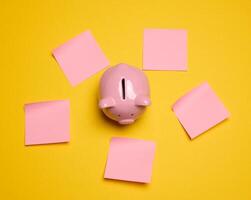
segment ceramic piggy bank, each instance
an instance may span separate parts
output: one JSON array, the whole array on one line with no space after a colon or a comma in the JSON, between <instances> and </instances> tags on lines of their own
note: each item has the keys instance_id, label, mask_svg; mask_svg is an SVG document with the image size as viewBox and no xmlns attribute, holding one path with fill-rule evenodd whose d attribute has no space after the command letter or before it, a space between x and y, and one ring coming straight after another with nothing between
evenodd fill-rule
<instances>
[{"instance_id":1,"label":"ceramic piggy bank","mask_svg":"<svg viewBox=\"0 0 251 200\"><path fill-rule=\"evenodd\" d=\"M119 64L113 67L112 67L105 71L101 79L100 84L100 96L99 107L104 111L105 115L121 124L130 124L134 122L144 111L146 107L150 105L150 92L149 87L148 80L144 73L140 70L126 64Z\"/></svg>"}]
</instances>

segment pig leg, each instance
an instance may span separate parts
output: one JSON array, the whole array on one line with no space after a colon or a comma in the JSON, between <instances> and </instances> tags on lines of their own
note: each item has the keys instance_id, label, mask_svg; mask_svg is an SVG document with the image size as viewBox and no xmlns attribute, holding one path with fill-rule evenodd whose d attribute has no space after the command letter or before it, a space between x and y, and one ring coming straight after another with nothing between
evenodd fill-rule
<instances>
[{"instance_id":1,"label":"pig leg","mask_svg":"<svg viewBox=\"0 0 251 200\"><path fill-rule=\"evenodd\" d=\"M140 106L148 106L152 103L151 102L150 98L147 96L140 95L136 97L135 101L135 105Z\"/></svg>"},{"instance_id":2,"label":"pig leg","mask_svg":"<svg viewBox=\"0 0 251 200\"><path fill-rule=\"evenodd\" d=\"M99 101L99 106L101 109L113 107L115 106L115 100L111 97L106 97L108 98L104 98Z\"/></svg>"}]
</instances>

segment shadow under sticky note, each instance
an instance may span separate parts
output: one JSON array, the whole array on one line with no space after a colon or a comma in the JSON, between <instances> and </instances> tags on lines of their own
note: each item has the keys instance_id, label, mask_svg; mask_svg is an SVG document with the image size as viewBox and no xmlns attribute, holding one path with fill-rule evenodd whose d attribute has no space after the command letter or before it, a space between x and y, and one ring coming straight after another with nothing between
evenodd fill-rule
<instances>
[{"instance_id":1,"label":"shadow under sticky note","mask_svg":"<svg viewBox=\"0 0 251 200\"><path fill-rule=\"evenodd\" d=\"M229 117L229 113L220 100L208 84L209 83L203 83L179 99L173 106L173 110L180 122L187 132L191 139L192 139Z\"/></svg>"},{"instance_id":2,"label":"shadow under sticky note","mask_svg":"<svg viewBox=\"0 0 251 200\"><path fill-rule=\"evenodd\" d=\"M95 39L92 35L90 31L86 31L77 36L54 50L53 49L53 54L55 58L61 67L66 76L72 85L74 86L78 84L87 78L96 73L104 68L109 65L109 62L102 51Z\"/></svg>"},{"instance_id":3,"label":"shadow under sticky note","mask_svg":"<svg viewBox=\"0 0 251 200\"><path fill-rule=\"evenodd\" d=\"M154 158L155 146L154 142L135 139L115 137L111 139L110 143L110 147L107 161L106 166L104 178L121 180L145 183L149 183L151 179L152 169L152 163Z\"/></svg>"},{"instance_id":4,"label":"shadow under sticky note","mask_svg":"<svg viewBox=\"0 0 251 200\"><path fill-rule=\"evenodd\" d=\"M51 143L55 143L68 142L70 138L69 131L70 133L70 104L68 100L63 100L61 101L52 101L36 103L26 104L25 107L25 145L46 144Z\"/></svg>"},{"instance_id":5,"label":"shadow under sticky note","mask_svg":"<svg viewBox=\"0 0 251 200\"><path fill-rule=\"evenodd\" d=\"M180 30L158 29L145 29L144 34L143 58L143 70L174 70L178 71L182 70L183 71L187 69L187 30Z\"/></svg>"}]
</instances>

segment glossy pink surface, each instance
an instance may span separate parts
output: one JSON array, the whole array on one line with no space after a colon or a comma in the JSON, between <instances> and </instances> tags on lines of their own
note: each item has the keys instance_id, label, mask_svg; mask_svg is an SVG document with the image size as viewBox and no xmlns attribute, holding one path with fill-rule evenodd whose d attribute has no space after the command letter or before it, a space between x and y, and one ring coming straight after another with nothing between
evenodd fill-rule
<instances>
[{"instance_id":1,"label":"glossy pink surface","mask_svg":"<svg viewBox=\"0 0 251 200\"><path fill-rule=\"evenodd\" d=\"M145 75L142 71L134 67L130 66L126 64L119 64L115 66L108 69L103 75L100 82L100 96L99 107L104 111L105 115L121 124L130 124L134 122L144 111L146 106L148 106L151 104L150 97L150 91L147 77Z\"/></svg>"}]
</instances>

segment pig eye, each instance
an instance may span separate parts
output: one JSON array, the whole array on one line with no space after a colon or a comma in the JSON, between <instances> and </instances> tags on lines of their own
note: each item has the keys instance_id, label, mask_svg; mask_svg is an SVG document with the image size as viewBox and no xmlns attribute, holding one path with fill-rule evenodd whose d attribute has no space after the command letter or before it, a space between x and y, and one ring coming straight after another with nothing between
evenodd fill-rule
<instances>
[{"instance_id":1,"label":"pig eye","mask_svg":"<svg viewBox=\"0 0 251 200\"><path fill-rule=\"evenodd\" d=\"M134 116L133 112L131 115L132 116Z\"/></svg>"},{"instance_id":2,"label":"pig eye","mask_svg":"<svg viewBox=\"0 0 251 200\"><path fill-rule=\"evenodd\" d=\"M120 114L117 116L120 117Z\"/></svg>"}]
</instances>

